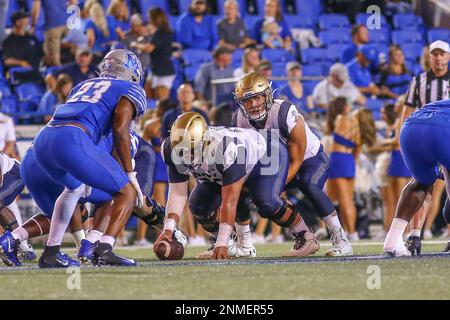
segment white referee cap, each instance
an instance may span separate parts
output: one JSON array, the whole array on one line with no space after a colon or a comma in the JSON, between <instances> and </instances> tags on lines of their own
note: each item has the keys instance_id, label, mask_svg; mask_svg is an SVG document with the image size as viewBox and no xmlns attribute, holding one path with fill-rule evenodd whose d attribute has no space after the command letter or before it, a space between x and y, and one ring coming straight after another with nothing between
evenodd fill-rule
<instances>
[{"instance_id":1,"label":"white referee cap","mask_svg":"<svg viewBox=\"0 0 450 320\"><path fill-rule=\"evenodd\" d=\"M440 40L438 40L432 43L431 44L429 48L430 52L431 52L436 49L439 49L447 53L450 53L450 50L449 45L447 42Z\"/></svg>"}]
</instances>

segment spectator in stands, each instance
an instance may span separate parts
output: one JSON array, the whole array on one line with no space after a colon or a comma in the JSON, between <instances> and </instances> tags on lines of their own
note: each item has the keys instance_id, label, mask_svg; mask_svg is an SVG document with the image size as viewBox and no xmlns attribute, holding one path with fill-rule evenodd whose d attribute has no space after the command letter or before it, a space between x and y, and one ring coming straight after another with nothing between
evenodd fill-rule
<instances>
[{"instance_id":1,"label":"spectator in stands","mask_svg":"<svg viewBox=\"0 0 450 320\"><path fill-rule=\"evenodd\" d=\"M184 83L178 88L177 92L178 108L169 110L165 113L162 119L161 128L161 138L164 139L168 137L170 133L170 129L174 121L176 120L178 116L185 112L193 111L201 113L208 122L208 115L203 111L192 106L195 98L194 91L192 85L189 83Z\"/></svg>"},{"instance_id":2,"label":"spectator in stands","mask_svg":"<svg viewBox=\"0 0 450 320\"><path fill-rule=\"evenodd\" d=\"M263 27L265 22L274 20L279 26L279 35L281 36L283 43L282 47L288 50L292 50L292 37L289 26L283 17L279 0L266 0L264 10L264 17L256 21L253 27L252 33L252 37L259 43L263 43Z\"/></svg>"},{"instance_id":3,"label":"spectator in stands","mask_svg":"<svg viewBox=\"0 0 450 320\"><path fill-rule=\"evenodd\" d=\"M30 32L35 33L37 21L42 7L43 13L45 18L44 51L45 55L44 60L47 65L52 66L57 66L61 65L61 45L62 39L68 31L66 25L68 16L67 13L67 6L78 2L76 1L72 0L67 3L66 1L40 0L34 0L31 13L32 19Z\"/></svg>"},{"instance_id":4,"label":"spectator in stands","mask_svg":"<svg viewBox=\"0 0 450 320\"><path fill-rule=\"evenodd\" d=\"M113 16L105 16L103 8L99 3L94 3L90 5L89 14L89 19L86 24L86 31L88 38L88 44L90 48L92 48L94 55L96 61L100 60L114 42L124 38L124 34L120 27L118 26Z\"/></svg>"},{"instance_id":5,"label":"spectator in stands","mask_svg":"<svg viewBox=\"0 0 450 320\"><path fill-rule=\"evenodd\" d=\"M79 4L80 11L79 19L75 22L79 23L79 28L78 26L74 28L69 28L66 35L62 40L61 46L64 50L64 48L69 48L72 55L75 56L77 48L83 46L88 46L88 38L85 32L86 24L88 20L89 16L88 10L85 8L89 7L89 3L94 3L91 1L87 1Z\"/></svg>"},{"instance_id":6,"label":"spectator in stands","mask_svg":"<svg viewBox=\"0 0 450 320\"><path fill-rule=\"evenodd\" d=\"M182 44L183 48L188 49L188 48L208 50L212 50L218 41L217 30L216 26L214 23L212 16L208 15L206 11L207 9L206 0L192 0L189 11L181 15L177 23L177 41Z\"/></svg>"},{"instance_id":7,"label":"spectator in stands","mask_svg":"<svg viewBox=\"0 0 450 320\"><path fill-rule=\"evenodd\" d=\"M0 0L0 51L2 47L2 44L6 36L5 29L6 31L6 21L8 8L8 4L9 0Z\"/></svg>"},{"instance_id":8,"label":"spectator in stands","mask_svg":"<svg viewBox=\"0 0 450 320\"><path fill-rule=\"evenodd\" d=\"M355 58L358 52L359 46L369 43L369 36L368 29L363 25L360 24L353 26L351 33L352 37L352 44L342 50L340 61L341 63L345 64L349 62Z\"/></svg>"},{"instance_id":9,"label":"spectator in stands","mask_svg":"<svg viewBox=\"0 0 450 320\"><path fill-rule=\"evenodd\" d=\"M223 45L229 47L230 49L243 48L249 45L254 44L254 41L248 37L248 33L243 21L239 15L239 3L235 0L226 0L224 3L224 17L217 25L219 41L219 45Z\"/></svg>"},{"instance_id":10,"label":"spectator in stands","mask_svg":"<svg viewBox=\"0 0 450 320\"><path fill-rule=\"evenodd\" d=\"M16 137L13 119L0 111L0 151L9 156L15 158L16 153L14 149L15 149Z\"/></svg>"},{"instance_id":11,"label":"spectator in stands","mask_svg":"<svg viewBox=\"0 0 450 320\"><path fill-rule=\"evenodd\" d=\"M126 32L131 29L130 28L130 15L128 7L126 0L112 0L108 7L107 12L108 15L113 17L115 20L117 25L125 32Z\"/></svg>"},{"instance_id":12,"label":"spectator in stands","mask_svg":"<svg viewBox=\"0 0 450 320\"><path fill-rule=\"evenodd\" d=\"M269 61L264 59L263 61L262 59L257 69L257 72L264 76L267 79L271 80L272 76L272 65ZM279 93L279 85L275 82L271 82L271 86L273 93L274 98L278 97Z\"/></svg>"},{"instance_id":13,"label":"spectator in stands","mask_svg":"<svg viewBox=\"0 0 450 320\"><path fill-rule=\"evenodd\" d=\"M233 70L231 66L232 50L225 46L218 46L213 52L213 61L203 64L198 71L195 77L195 89L198 99L208 101L212 100L212 88L211 81L217 79L233 78ZM216 85L216 101L211 102L215 105L224 101L233 100L231 95L234 89L234 84L230 83L225 84L220 84Z\"/></svg>"},{"instance_id":14,"label":"spectator in stands","mask_svg":"<svg viewBox=\"0 0 450 320\"><path fill-rule=\"evenodd\" d=\"M56 84L54 90L49 90L45 93L41 99L38 110L37 110L40 114L44 115L44 121L47 122L50 120L57 106L64 103L69 95L73 87L73 82L70 76L63 73L59 74L56 80Z\"/></svg>"},{"instance_id":15,"label":"spectator in stands","mask_svg":"<svg viewBox=\"0 0 450 320\"><path fill-rule=\"evenodd\" d=\"M378 96L382 95L381 89L372 81L372 77L370 71L370 64L376 64L378 60L378 54L377 50L369 45L363 45L358 48L358 52L355 59L354 59L347 64L347 66L350 77L351 80L361 93L367 96Z\"/></svg>"},{"instance_id":16,"label":"spectator in stands","mask_svg":"<svg viewBox=\"0 0 450 320\"><path fill-rule=\"evenodd\" d=\"M56 78L61 74L67 74L72 79L74 87L81 82L96 76L95 72L96 68L92 62L93 56L90 48L86 46L78 48L76 53L75 62L70 63L65 65L60 68L56 69L52 72L47 75L45 79L47 86L50 90L54 90L56 85Z\"/></svg>"},{"instance_id":17,"label":"spectator in stands","mask_svg":"<svg viewBox=\"0 0 450 320\"><path fill-rule=\"evenodd\" d=\"M270 19L266 19L263 25L262 32L262 41L265 47L270 48L282 48L283 46L283 40L281 36L280 35L280 28L277 22L273 19L268 18Z\"/></svg>"},{"instance_id":18,"label":"spectator in stands","mask_svg":"<svg viewBox=\"0 0 450 320\"><path fill-rule=\"evenodd\" d=\"M289 79L286 85L280 88L279 93L280 98L287 100L297 106L297 108L307 113L313 108L313 105L311 96L307 96L305 95L303 86L301 82L302 73L301 68L301 64L296 61L292 61L287 63L286 68L286 74Z\"/></svg>"},{"instance_id":19,"label":"spectator in stands","mask_svg":"<svg viewBox=\"0 0 450 320\"><path fill-rule=\"evenodd\" d=\"M332 100L338 97L345 97L350 106L354 107L357 104L363 106L366 102L366 98L349 79L348 71L346 66L340 63L335 63L330 69L329 76L318 83L314 88L312 96L315 106L321 108L327 108Z\"/></svg>"},{"instance_id":20,"label":"spectator in stands","mask_svg":"<svg viewBox=\"0 0 450 320\"><path fill-rule=\"evenodd\" d=\"M11 34L3 41L3 58L4 64L7 68L18 67L29 68L29 71L17 73L15 77L18 82L37 82L42 81L39 71L39 64L43 55L42 47L35 36L27 33L27 29L29 24L29 14L20 11L12 14L11 19L13 26Z\"/></svg>"},{"instance_id":21,"label":"spectator in stands","mask_svg":"<svg viewBox=\"0 0 450 320\"><path fill-rule=\"evenodd\" d=\"M244 50L244 52L242 60L242 66L234 70L233 75L234 77L238 78L247 73L257 71L257 69L260 63L260 58L259 51L257 48L253 47L249 47Z\"/></svg>"},{"instance_id":22,"label":"spectator in stands","mask_svg":"<svg viewBox=\"0 0 450 320\"><path fill-rule=\"evenodd\" d=\"M140 14L135 13L131 16L130 21L130 30L125 34L124 43L127 48L135 53L141 62L144 71L150 66L150 55L143 50L138 48L140 44L145 45L149 43L149 34L146 27L144 25Z\"/></svg>"},{"instance_id":23,"label":"spectator in stands","mask_svg":"<svg viewBox=\"0 0 450 320\"><path fill-rule=\"evenodd\" d=\"M383 66L382 65L380 76L380 85L383 96L392 99L396 99L407 92L412 73L406 68L404 55L402 49L397 45L392 45L389 50L389 63Z\"/></svg>"}]
</instances>

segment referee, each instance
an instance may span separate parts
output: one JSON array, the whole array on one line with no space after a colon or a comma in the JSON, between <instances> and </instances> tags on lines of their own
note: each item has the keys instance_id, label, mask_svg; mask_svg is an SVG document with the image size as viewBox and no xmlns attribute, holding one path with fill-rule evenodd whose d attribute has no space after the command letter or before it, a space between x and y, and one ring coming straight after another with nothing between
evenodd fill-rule
<instances>
[{"instance_id":1,"label":"referee","mask_svg":"<svg viewBox=\"0 0 450 320\"><path fill-rule=\"evenodd\" d=\"M430 60L431 70L423 72L412 79L409 86L404 105L401 124L417 109L429 103L441 100L449 99L450 95L450 74L448 66L450 57L450 52L449 43L439 40L432 43L429 48L430 54ZM413 254L420 254L421 248L421 243L420 236L423 224L428 212L428 203L419 211L411 222L411 233L408 239L408 249ZM435 184L436 189L431 202L439 201L445 186L444 182ZM433 210L434 216L429 216L430 228L439 210Z\"/></svg>"}]
</instances>

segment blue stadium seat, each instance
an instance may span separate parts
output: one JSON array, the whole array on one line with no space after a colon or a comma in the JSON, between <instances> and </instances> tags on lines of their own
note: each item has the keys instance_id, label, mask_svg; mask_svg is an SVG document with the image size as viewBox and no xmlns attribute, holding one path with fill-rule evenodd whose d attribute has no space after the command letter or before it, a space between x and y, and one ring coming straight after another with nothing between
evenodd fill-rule
<instances>
[{"instance_id":1,"label":"blue stadium seat","mask_svg":"<svg viewBox=\"0 0 450 320\"><path fill-rule=\"evenodd\" d=\"M385 44L379 43L381 44L372 44L371 46L377 49L380 58L380 62L387 62L389 58L389 46Z\"/></svg>"},{"instance_id":2,"label":"blue stadium seat","mask_svg":"<svg viewBox=\"0 0 450 320\"><path fill-rule=\"evenodd\" d=\"M373 111L377 111L379 112L383 106L384 105L384 101L380 99L374 99L368 98L366 104L366 108L367 108Z\"/></svg>"},{"instance_id":3,"label":"blue stadium seat","mask_svg":"<svg viewBox=\"0 0 450 320\"><path fill-rule=\"evenodd\" d=\"M149 16L149 10L155 7L158 7L162 9L167 13L169 12L169 8L168 1L164 0L139 0L139 4L144 22L148 22Z\"/></svg>"},{"instance_id":4,"label":"blue stadium seat","mask_svg":"<svg viewBox=\"0 0 450 320\"><path fill-rule=\"evenodd\" d=\"M179 17L180 16L172 15L168 15L169 25L170 23L170 28L175 31L176 29L177 24Z\"/></svg>"},{"instance_id":5,"label":"blue stadium seat","mask_svg":"<svg viewBox=\"0 0 450 320\"><path fill-rule=\"evenodd\" d=\"M315 29L315 25L313 19L310 17L302 15L284 15L284 18L288 24L291 28Z\"/></svg>"},{"instance_id":6,"label":"blue stadium seat","mask_svg":"<svg viewBox=\"0 0 450 320\"><path fill-rule=\"evenodd\" d=\"M184 76L186 80L186 81L193 82L195 78L196 73L197 73L200 68L200 65L196 64L197 65L191 65L185 68L184 71Z\"/></svg>"},{"instance_id":7,"label":"blue stadium seat","mask_svg":"<svg viewBox=\"0 0 450 320\"><path fill-rule=\"evenodd\" d=\"M369 30L369 41L371 44L376 43L378 43L389 44L390 34L389 29L384 29L386 30Z\"/></svg>"},{"instance_id":8,"label":"blue stadium seat","mask_svg":"<svg viewBox=\"0 0 450 320\"><path fill-rule=\"evenodd\" d=\"M44 93L44 91L43 87L37 84L33 83L24 83L15 87L14 90L19 102L25 102L32 101L37 103L38 104L41 98Z\"/></svg>"},{"instance_id":9,"label":"blue stadium seat","mask_svg":"<svg viewBox=\"0 0 450 320\"><path fill-rule=\"evenodd\" d=\"M438 40L442 40L448 42L450 42L450 29L442 29L437 28L433 29L429 29L427 35L428 44Z\"/></svg>"},{"instance_id":10,"label":"blue stadium seat","mask_svg":"<svg viewBox=\"0 0 450 320\"><path fill-rule=\"evenodd\" d=\"M322 0L295 0L296 12L301 15L304 16L309 16L315 22L317 22L321 13L323 12Z\"/></svg>"},{"instance_id":11,"label":"blue stadium seat","mask_svg":"<svg viewBox=\"0 0 450 320\"><path fill-rule=\"evenodd\" d=\"M295 60L295 58L292 53L289 52L284 49L274 49L266 48L262 50L262 54L261 55L263 59L266 59L273 63L284 62Z\"/></svg>"},{"instance_id":12,"label":"blue stadium seat","mask_svg":"<svg viewBox=\"0 0 450 320\"><path fill-rule=\"evenodd\" d=\"M329 62L330 60L328 53L328 50L324 48L307 48L301 50L302 62L305 64L310 64L320 62Z\"/></svg>"},{"instance_id":13,"label":"blue stadium seat","mask_svg":"<svg viewBox=\"0 0 450 320\"><path fill-rule=\"evenodd\" d=\"M319 64L315 64L313 65L302 65L302 76L320 76L324 75L322 66Z\"/></svg>"},{"instance_id":14,"label":"blue stadium seat","mask_svg":"<svg viewBox=\"0 0 450 320\"><path fill-rule=\"evenodd\" d=\"M236 67L236 68L240 66L242 63L243 56L244 54L244 50L242 49L235 49L232 55L232 65Z\"/></svg>"},{"instance_id":15,"label":"blue stadium seat","mask_svg":"<svg viewBox=\"0 0 450 320\"><path fill-rule=\"evenodd\" d=\"M200 64L211 61L212 57L211 52L207 51L208 50L196 49L185 49L184 51L183 49L182 57L186 66Z\"/></svg>"},{"instance_id":16,"label":"blue stadium seat","mask_svg":"<svg viewBox=\"0 0 450 320\"><path fill-rule=\"evenodd\" d=\"M246 1L244 0L238 0L239 6L239 11L242 19L246 14ZM224 2L227 0L217 0L217 4L218 12L220 16L224 16Z\"/></svg>"},{"instance_id":17,"label":"blue stadium seat","mask_svg":"<svg viewBox=\"0 0 450 320\"><path fill-rule=\"evenodd\" d=\"M420 29L423 25L423 21L422 17L419 16L414 14L407 13L407 14L400 13L393 16L393 25L395 29Z\"/></svg>"},{"instance_id":18,"label":"blue stadium seat","mask_svg":"<svg viewBox=\"0 0 450 320\"><path fill-rule=\"evenodd\" d=\"M422 44L424 43L422 35L422 33L418 31L412 30L396 30L394 31L393 31L391 36L392 40L392 43L401 45L411 43Z\"/></svg>"},{"instance_id":19,"label":"blue stadium seat","mask_svg":"<svg viewBox=\"0 0 450 320\"><path fill-rule=\"evenodd\" d=\"M257 20L259 20L261 17L257 15L247 15L245 16L244 16L243 20L246 27L250 33L253 28L253 27Z\"/></svg>"},{"instance_id":20,"label":"blue stadium seat","mask_svg":"<svg viewBox=\"0 0 450 320\"><path fill-rule=\"evenodd\" d=\"M180 60L176 58L172 58L171 60L175 70L175 78L170 91L170 98L174 100L177 100L177 94L176 92L179 86L185 81L185 77L183 68L182 64Z\"/></svg>"},{"instance_id":21,"label":"blue stadium seat","mask_svg":"<svg viewBox=\"0 0 450 320\"><path fill-rule=\"evenodd\" d=\"M11 16L13 13L19 9L19 5L17 0L7 0L8 2L8 8L6 18L6 28L10 28L12 27Z\"/></svg>"},{"instance_id":22,"label":"blue stadium seat","mask_svg":"<svg viewBox=\"0 0 450 320\"><path fill-rule=\"evenodd\" d=\"M28 101L19 101L18 104L18 112L19 114L28 116L32 115L37 112L39 104L34 101L35 100L30 100Z\"/></svg>"},{"instance_id":23,"label":"blue stadium seat","mask_svg":"<svg viewBox=\"0 0 450 320\"><path fill-rule=\"evenodd\" d=\"M279 62L278 63L274 63L272 66L272 76L277 77L281 77L286 76L285 68L286 64L287 63Z\"/></svg>"},{"instance_id":24,"label":"blue stadium seat","mask_svg":"<svg viewBox=\"0 0 450 320\"><path fill-rule=\"evenodd\" d=\"M367 21L372 15L373 14L363 13L358 13L356 17L356 22L357 24L361 24L367 26ZM382 29L385 28L390 29L390 26L387 21L385 17L386 16L380 15L380 24ZM373 21L372 19L368 22L372 22ZM372 30L376 30L378 29L374 29Z\"/></svg>"},{"instance_id":25,"label":"blue stadium seat","mask_svg":"<svg viewBox=\"0 0 450 320\"><path fill-rule=\"evenodd\" d=\"M0 80L0 97L6 97L10 96L12 95L10 87L8 82L4 80ZM0 99L1 101L1 98Z\"/></svg>"},{"instance_id":26,"label":"blue stadium seat","mask_svg":"<svg viewBox=\"0 0 450 320\"><path fill-rule=\"evenodd\" d=\"M307 80L302 82L304 90L304 92L307 96L312 94L313 91L315 87L320 81L312 80Z\"/></svg>"},{"instance_id":27,"label":"blue stadium seat","mask_svg":"<svg viewBox=\"0 0 450 320\"><path fill-rule=\"evenodd\" d=\"M405 58L409 60L416 61L416 62L419 60L422 53L423 47L421 44L405 44L401 46L401 47L403 51Z\"/></svg>"},{"instance_id":28,"label":"blue stadium seat","mask_svg":"<svg viewBox=\"0 0 450 320\"><path fill-rule=\"evenodd\" d=\"M180 14L182 14L188 11L190 4L191 4L191 0L178 0L179 10Z\"/></svg>"},{"instance_id":29,"label":"blue stadium seat","mask_svg":"<svg viewBox=\"0 0 450 320\"><path fill-rule=\"evenodd\" d=\"M332 44L328 46L327 47L327 51L328 57L330 61L336 62L340 60L343 49L344 49L349 45L345 43L338 43L336 44Z\"/></svg>"},{"instance_id":30,"label":"blue stadium seat","mask_svg":"<svg viewBox=\"0 0 450 320\"><path fill-rule=\"evenodd\" d=\"M15 115L17 112L16 98L14 96L10 96L8 97L4 97L1 99L0 100L0 111L6 114L11 115Z\"/></svg>"},{"instance_id":31,"label":"blue stadium seat","mask_svg":"<svg viewBox=\"0 0 450 320\"><path fill-rule=\"evenodd\" d=\"M351 25L349 20L348 17L342 14L324 14L319 17L319 25L320 29L325 30L336 28L349 28Z\"/></svg>"},{"instance_id":32,"label":"blue stadium seat","mask_svg":"<svg viewBox=\"0 0 450 320\"><path fill-rule=\"evenodd\" d=\"M323 44L327 46L335 44L349 44L351 43L351 39L350 30L346 29L342 31L336 30L331 30L323 31L319 32L319 38Z\"/></svg>"}]
</instances>

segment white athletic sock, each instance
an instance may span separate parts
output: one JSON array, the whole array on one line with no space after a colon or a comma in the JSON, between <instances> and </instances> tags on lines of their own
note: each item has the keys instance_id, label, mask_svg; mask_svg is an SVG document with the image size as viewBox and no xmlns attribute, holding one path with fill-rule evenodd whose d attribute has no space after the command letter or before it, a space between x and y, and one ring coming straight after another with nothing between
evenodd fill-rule
<instances>
[{"instance_id":1,"label":"white athletic sock","mask_svg":"<svg viewBox=\"0 0 450 320\"><path fill-rule=\"evenodd\" d=\"M419 229L412 229L410 233L411 237L412 236L420 237L421 233L421 230Z\"/></svg>"},{"instance_id":2,"label":"white athletic sock","mask_svg":"<svg viewBox=\"0 0 450 320\"><path fill-rule=\"evenodd\" d=\"M12 235L14 238L15 239L20 241L21 242L22 242L28 239L29 235L25 228L21 227L19 227L12 231Z\"/></svg>"},{"instance_id":3,"label":"white athletic sock","mask_svg":"<svg viewBox=\"0 0 450 320\"><path fill-rule=\"evenodd\" d=\"M89 231L86 238L89 242L94 243L101 240L103 233L97 230L92 229L92 230Z\"/></svg>"},{"instance_id":4,"label":"white athletic sock","mask_svg":"<svg viewBox=\"0 0 450 320\"><path fill-rule=\"evenodd\" d=\"M342 227L338 217L334 212L333 214L327 216L322 219L323 221L327 226L330 231L337 234Z\"/></svg>"},{"instance_id":5,"label":"white athletic sock","mask_svg":"<svg viewBox=\"0 0 450 320\"><path fill-rule=\"evenodd\" d=\"M112 246L110 247L113 247L115 242L115 238L111 236L107 235L103 235L100 241L100 243L106 243L110 245Z\"/></svg>"},{"instance_id":6,"label":"white athletic sock","mask_svg":"<svg viewBox=\"0 0 450 320\"><path fill-rule=\"evenodd\" d=\"M405 229L408 224L408 222L402 219L398 218L394 218L388 233L387 234L384 244L384 251L387 252L391 252L395 251L395 249L400 241L402 241L403 234Z\"/></svg>"},{"instance_id":7,"label":"white athletic sock","mask_svg":"<svg viewBox=\"0 0 450 320\"><path fill-rule=\"evenodd\" d=\"M18 206L17 201L13 201L10 205L7 206L14 214L17 222L20 227L22 224L22 219L20 211Z\"/></svg>"},{"instance_id":8,"label":"white athletic sock","mask_svg":"<svg viewBox=\"0 0 450 320\"><path fill-rule=\"evenodd\" d=\"M303 217L300 222L295 226L292 229L291 227L291 232L294 234L296 234L302 231L307 230L305 231L310 231L309 227L308 227L304 221Z\"/></svg>"},{"instance_id":9,"label":"white athletic sock","mask_svg":"<svg viewBox=\"0 0 450 320\"><path fill-rule=\"evenodd\" d=\"M79 248L81 244L81 240L86 239L85 231L82 229L77 231L76 231L71 234L75 243L77 248Z\"/></svg>"},{"instance_id":10,"label":"white athletic sock","mask_svg":"<svg viewBox=\"0 0 450 320\"><path fill-rule=\"evenodd\" d=\"M53 214L50 226L50 230L47 243L47 246L60 246L65 232L69 224L75 208L81 196L85 189L85 185L83 184L74 190L70 190L66 188L64 190L57 200L56 200Z\"/></svg>"},{"instance_id":11,"label":"white athletic sock","mask_svg":"<svg viewBox=\"0 0 450 320\"><path fill-rule=\"evenodd\" d=\"M252 247L253 245L252 239L251 238L251 234L250 225L246 224L245 225L241 225L237 223L235 223L235 225L236 231L239 237L242 238L242 244L246 247Z\"/></svg>"}]
</instances>

